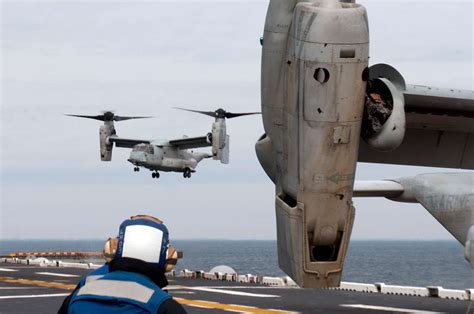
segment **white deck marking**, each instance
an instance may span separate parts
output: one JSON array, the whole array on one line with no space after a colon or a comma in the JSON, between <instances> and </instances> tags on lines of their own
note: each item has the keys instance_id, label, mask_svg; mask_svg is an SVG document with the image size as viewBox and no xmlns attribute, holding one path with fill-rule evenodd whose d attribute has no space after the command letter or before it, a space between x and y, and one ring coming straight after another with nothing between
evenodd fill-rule
<instances>
[{"instance_id":1,"label":"white deck marking","mask_svg":"<svg viewBox=\"0 0 474 314\"><path fill-rule=\"evenodd\" d=\"M183 286L179 285L168 285L167 287L166 285L166 290L176 290L183 289Z\"/></svg>"},{"instance_id":2,"label":"white deck marking","mask_svg":"<svg viewBox=\"0 0 474 314\"><path fill-rule=\"evenodd\" d=\"M213 308L208 306L202 305L187 305L190 306L200 308L208 309L212 309Z\"/></svg>"},{"instance_id":3,"label":"white deck marking","mask_svg":"<svg viewBox=\"0 0 474 314\"><path fill-rule=\"evenodd\" d=\"M41 269L45 269L45 267L43 266L28 265L24 265L20 267L18 266L12 266L10 267L9 265L8 269L36 269L34 268Z\"/></svg>"},{"instance_id":4,"label":"white deck marking","mask_svg":"<svg viewBox=\"0 0 474 314\"><path fill-rule=\"evenodd\" d=\"M192 294L196 294L196 292L188 291L182 291L174 290L173 289L172 294L187 294L191 295Z\"/></svg>"},{"instance_id":5,"label":"white deck marking","mask_svg":"<svg viewBox=\"0 0 474 314\"><path fill-rule=\"evenodd\" d=\"M55 276L60 277L80 277L79 275L69 274L59 273L43 272L36 272L36 274L43 275Z\"/></svg>"},{"instance_id":6,"label":"white deck marking","mask_svg":"<svg viewBox=\"0 0 474 314\"><path fill-rule=\"evenodd\" d=\"M256 309L258 308L254 306L250 306L246 305L245 307L249 309ZM242 305L234 304L229 304L227 305L236 306L240 306Z\"/></svg>"},{"instance_id":7,"label":"white deck marking","mask_svg":"<svg viewBox=\"0 0 474 314\"><path fill-rule=\"evenodd\" d=\"M69 295L69 293L57 293L55 294L49 294L31 295L22 295L4 296L0 296L0 300L3 299L10 299L29 298L38 298L57 297L64 297Z\"/></svg>"},{"instance_id":8,"label":"white deck marking","mask_svg":"<svg viewBox=\"0 0 474 314\"><path fill-rule=\"evenodd\" d=\"M40 289L43 287L0 287L0 290L22 290L29 289L27 290L32 289Z\"/></svg>"},{"instance_id":9,"label":"white deck marking","mask_svg":"<svg viewBox=\"0 0 474 314\"><path fill-rule=\"evenodd\" d=\"M300 289L299 287L285 286L195 286L201 288L201 287L206 288L211 287L209 288L222 289L281 289ZM168 288L166 289L177 289L182 287L184 286L178 285L171 285L166 287Z\"/></svg>"},{"instance_id":10,"label":"white deck marking","mask_svg":"<svg viewBox=\"0 0 474 314\"><path fill-rule=\"evenodd\" d=\"M441 313L443 312L439 312L420 310L415 309L399 308L394 307L378 306L373 305L355 304L341 304L340 306L344 307L355 308L365 309L372 310L386 311L391 312L408 313L429 314Z\"/></svg>"},{"instance_id":11,"label":"white deck marking","mask_svg":"<svg viewBox=\"0 0 474 314\"><path fill-rule=\"evenodd\" d=\"M19 270L8 268L0 268L0 271L7 272L15 272Z\"/></svg>"},{"instance_id":12,"label":"white deck marking","mask_svg":"<svg viewBox=\"0 0 474 314\"><path fill-rule=\"evenodd\" d=\"M243 296L255 297L266 298L274 298L281 297L277 295L263 294L250 293L238 291L230 291L226 290L218 289L203 287L196 287L182 286L182 288L193 290L209 292L225 294Z\"/></svg>"}]
</instances>

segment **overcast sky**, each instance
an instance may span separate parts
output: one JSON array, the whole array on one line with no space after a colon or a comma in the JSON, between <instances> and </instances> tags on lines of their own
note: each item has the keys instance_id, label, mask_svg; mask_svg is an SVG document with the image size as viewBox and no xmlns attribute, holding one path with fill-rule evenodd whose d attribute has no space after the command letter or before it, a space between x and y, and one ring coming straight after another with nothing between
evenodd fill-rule
<instances>
[{"instance_id":1,"label":"overcast sky","mask_svg":"<svg viewBox=\"0 0 474 314\"><path fill-rule=\"evenodd\" d=\"M167 223L173 238L275 239L274 188L259 166L254 151L254 143L263 132L261 117L253 116L228 121L228 131L231 136L231 163L227 166L211 160L204 160L190 180L183 179L181 174L163 173L159 180L152 179L149 171L134 172L127 160L129 149L114 149L112 162L100 162L98 131L101 122L64 117L63 113L98 114L101 110L110 109L121 115L154 115L154 119L121 122L116 124L117 134L127 137L152 138L170 138L205 135L211 128L212 118L174 110L174 106L210 110L222 107L231 111L260 111L260 43L268 1L160 2L70 1L58 2L30 1L1 1L1 184L0 239L55 238L104 238L116 234L120 221L135 213L147 213L160 217ZM398 68L408 83L473 90L473 1L359 1L367 7L370 24L370 64L385 62ZM356 219L353 232L353 239L453 239L420 205L396 203L383 199L356 199ZM366 164L358 164L357 179L383 179L447 170L429 168Z\"/></svg>"}]
</instances>

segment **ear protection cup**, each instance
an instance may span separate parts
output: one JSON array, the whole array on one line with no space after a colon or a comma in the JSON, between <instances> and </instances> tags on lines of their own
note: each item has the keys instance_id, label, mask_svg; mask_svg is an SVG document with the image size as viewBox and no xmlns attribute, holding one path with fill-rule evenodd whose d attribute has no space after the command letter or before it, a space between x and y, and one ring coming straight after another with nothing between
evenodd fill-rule
<instances>
[{"instance_id":1,"label":"ear protection cup","mask_svg":"<svg viewBox=\"0 0 474 314\"><path fill-rule=\"evenodd\" d=\"M117 249L118 243L118 239L114 237L115 238L108 238L104 245L103 254L103 256L106 261L106 262L110 262L115 256Z\"/></svg>"},{"instance_id":2,"label":"ear protection cup","mask_svg":"<svg viewBox=\"0 0 474 314\"><path fill-rule=\"evenodd\" d=\"M178 258L178 253L174 247L170 246L169 245L166 256L166 260L164 268L164 272L166 273L172 271L175 267L177 263Z\"/></svg>"}]
</instances>

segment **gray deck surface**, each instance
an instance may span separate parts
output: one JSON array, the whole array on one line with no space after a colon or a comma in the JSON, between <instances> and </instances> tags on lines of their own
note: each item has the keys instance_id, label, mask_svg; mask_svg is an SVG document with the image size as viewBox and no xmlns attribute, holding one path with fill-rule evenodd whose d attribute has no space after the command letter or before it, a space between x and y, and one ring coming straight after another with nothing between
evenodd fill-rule
<instances>
[{"instance_id":1,"label":"gray deck surface","mask_svg":"<svg viewBox=\"0 0 474 314\"><path fill-rule=\"evenodd\" d=\"M273 313L265 310L279 310L292 312L313 313L394 313L398 312L445 313L468 313L470 302L466 301L447 300L435 298L400 296L317 289L305 289L282 287L269 287L251 284L174 277L169 279L168 292L182 302L189 313L225 313L236 312ZM0 263L0 313L55 313L66 295L71 292L67 288L73 287L88 270L73 268L59 268L32 266ZM47 287L38 285L54 285L58 283L60 287ZM474 313L474 304L472 304L469 313ZM74 275L60 278L61 274ZM356 305L359 307L347 307L343 305ZM376 309L368 309L373 305ZM37 274L46 272L52 274Z\"/></svg>"}]
</instances>

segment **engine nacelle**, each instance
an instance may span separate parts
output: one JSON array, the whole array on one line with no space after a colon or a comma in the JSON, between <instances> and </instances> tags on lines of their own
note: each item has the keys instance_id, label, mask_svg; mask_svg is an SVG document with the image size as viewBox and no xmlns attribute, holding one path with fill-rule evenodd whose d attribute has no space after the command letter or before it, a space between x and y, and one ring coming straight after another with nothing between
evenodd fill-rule
<instances>
[{"instance_id":1,"label":"engine nacelle","mask_svg":"<svg viewBox=\"0 0 474 314\"><path fill-rule=\"evenodd\" d=\"M217 118L215 122L213 123L212 128L212 154L214 160L219 160L225 164L229 163L229 137L226 133L226 126L224 118Z\"/></svg>"},{"instance_id":2,"label":"engine nacelle","mask_svg":"<svg viewBox=\"0 0 474 314\"><path fill-rule=\"evenodd\" d=\"M276 183L276 163L274 159L274 150L271 139L265 134L263 134L256 143L255 146L257 158L265 172L272 182Z\"/></svg>"},{"instance_id":3,"label":"engine nacelle","mask_svg":"<svg viewBox=\"0 0 474 314\"><path fill-rule=\"evenodd\" d=\"M100 156L102 161L111 161L112 155L113 145L114 144L109 142L108 138L116 133L115 130L114 126L112 123L108 122L101 126L100 127L99 133L100 141Z\"/></svg>"},{"instance_id":4,"label":"engine nacelle","mask_svg":"<svg viewBox=\"0 0 474 314\"><path fill-rule=\"evenodd\" d=\"M341 3L337 0L313 1L271 0L267 11L262 52L261 87L262 114L266 136L260 138L256 145L257 156L265 171L275 184L275 202L279 267L299 285L306 288L331 287L339 285L353 223L355 211L351 201L354 177L359 147L368 69L367 70L369 41L367 14L362 5Z\"/></svg>"},{"instance_id":5,"label":"engine nacelle","mask_svg":"<svg viewBox=\"0 0 474 314\"><path fill-rule=\"evenodd\" d=\"M403 142L406 126L404 104L404 97L403 92L396 87L388 78L376 78L369 81L367 88L366 100L362 130L362 137L373 149L383 152L391 151L397 148Z\"/></svg>"}]
</instances>

